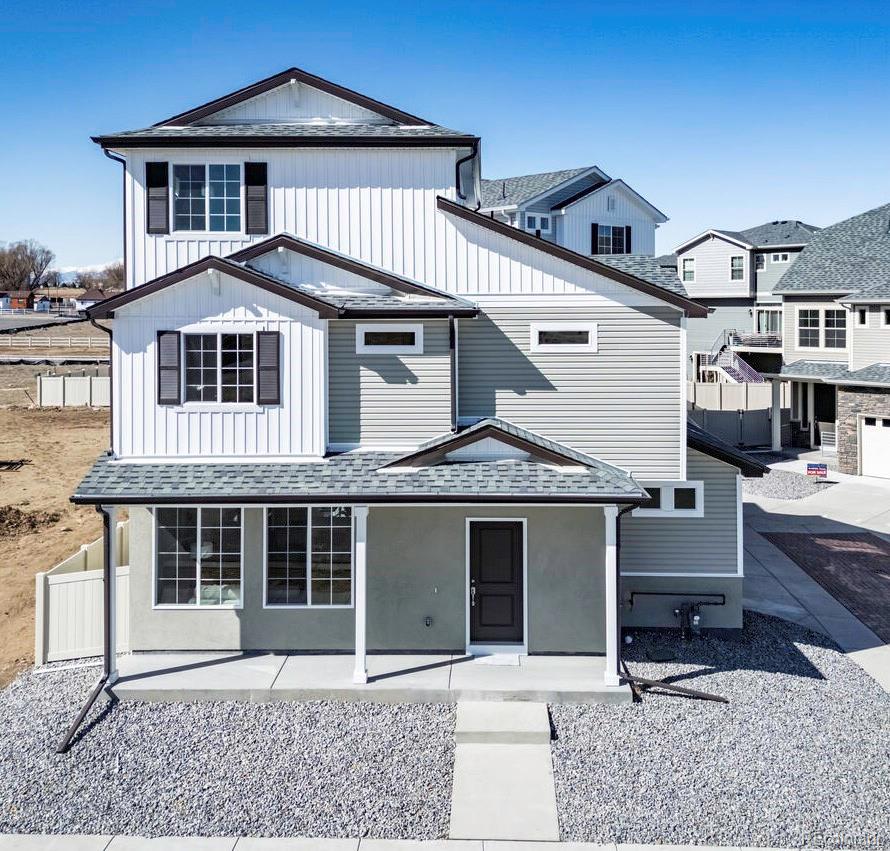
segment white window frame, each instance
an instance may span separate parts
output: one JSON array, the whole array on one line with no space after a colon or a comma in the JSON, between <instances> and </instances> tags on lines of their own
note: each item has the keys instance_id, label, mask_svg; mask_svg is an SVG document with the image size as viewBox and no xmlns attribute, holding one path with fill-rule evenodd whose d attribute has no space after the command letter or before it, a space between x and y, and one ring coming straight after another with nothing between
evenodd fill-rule
<instances>
[{"instance_id":1,"label":"white window frame","mask_svg":"<svg viewBox=\"0 0 890 851\"><path fill-rule=\"evenodd\" d=\"M262 573L263 591L262 609L275 610L304 609L329 610L354 608L355 596L355 510L352 504L325 504L272 504L264 506L262 511L263 533ZM307 508L307 551L306 556L307 602L303 604L271 604L267 602L268 580L268 511L273 508ZM351 527L350 600L349 604L328 604L312 602L312 553L311 536L312 526L311 513L313 508L335 508L350 508Z\"/></svg>"},{"instance_id":2,"label":"white window frame","mask_svg":"<svg viewBox=\"0 0 890 851\"><path fill-rule=\"evenodd\" d=\"M258 385L258 358L256 329L239 326L221 329L217 326L206 328L199 326L188 326L180 330L180 361L181 365L180 390L181 407L211 408L215 410L226 409L242 411L260 411L264 409L257 403ZM249 335L253 338L254 363L253 368L253 400L249 402L229 401L222 401L222 361L221 338L222 334ZM216 370L217 401L186 400L187 389L186 336L215 335L217 339L216 346L217 361Z\"/></svg>"},{"instance_id":3,"label":"white window frame","mask_svg":"<svg viewBox=\"0 0 890 851\"><path fill-rule=\"evenodd\" d=\"M746 277L746 264L744 255L730 255L729 274L729 282L732 283L744 282ZM739 258L742 262L741 267L741 277L737 278L733 278L732 274L734 270L733 267L733 260L735 260Z\"/></svg>"},{"instance_id":4,"label":"white window frame","mask_svg":"<svg viewBox=\"0 0 890 851\"><path fill-rule=\"evenodd\" d=\"M244 564L245 560L244 506L229 504L165 504L151 506L152 524L152 610L205 611L239 610L244 608L245 586ZM196 563L196 603L171 603L161 604L157 602L158 580L157 546L158 528L157 509L197 509L197 539L198 555ZM240 531L240 561L239 565L240 601L236 603L201 604L200 599L200 586L201 572L200 565L201 531L202 527L201 516L202 509L235 509L239 509Z\"/></svg>"},{"instance_id":5,"label":"white window frame","mask_svg":"<svg viewBox=\"0 0 890 851\"><path fill-rule=\"evenodd\" d=\"M582 352L593 353L598 352L597 327L597 322L550 321L552 322L530 322L530 351L546 353L578 353ZM537 342L540 331L588 331L588 342L583 344L551 344Z\"/></svg>"},{"instance_id":6,"label":"white window frame","mask_svg":"<svg viewBox=\"0 0 890 851\"><path fill-rule=\"evenodd\" d=\"M686 283L694 283L696 274L696 257L687 257L685 258L681 258L681 282ZM687 278L686 275L687 269L685 264L690 263L690 268L691 276Z\"/></svg>"},{"instance_id":7,"label":"white window frame","mask_svg":"<svg viewBox=\"0 0 890 851\"><path fill-rule=\"evenodd\" d=\"M764 313L778 314L778 330L775 335L782 337L783 329L783 306L774 306L756 305L754 312L754 327L756 333L773 333L771 332L759 332L759 314Z\"/></svg>"},{"instance_id":8,"label":"white window frame","mask_svg":"<svg viewBox=\"0 0 890 851\"><path fill-rule=\"evenodd\" d=\"M794 332L794 348L801 351L835 352L839 353L848 351L850 343L850 330L851 326L850 311L839 305L832 307L817 307L804 304L796 306ZM826 318L826 311L839 311L845 311L846 315L845 336L845 347L829 347L825 346ZM818 346L800 346L800 312L803 310L816 311L819 316L818 338L819 342Z\"/></svg>"},{"instance_id":9,"label":"white window frame","mask_svg":"<svg viewBox=\"0 0 890 851\"><path fill-rule=\"evenodd\" d=\"M548 213L541 214L532 212L534 213L525 213L525 229L530 232L534 232L540 230L542 234L545 233L550 233L552 225L552 215ZM548 224L546 228L539 226L540 220L546 217ZM528 224L530 217L534 219L536 223L535 225Z\"/></svg>"},{"instance_id":10,"label":"white window frame","mask_svg":"<svg viewBox=\"0 0 890 851\"><path fill-rule=\"evenodd\" d=\"M704 481L653 481L641 482L644 488L652 487L661 489L661 505L658 509L650 508L637 508L632 512L634 516L642 517L681 518L704 518ZM675 489L695 489L696 509L674 509L674 493Z\"/></svg>"},{"instance_id":11,"label":"white window frame","mask_svg":"<svg viewBox=\"0 0 890 851\"><path fill-rule=\"evenodd\" d=\"M356 325L356 354L423 354L423 323L361 323ZM364 340L364 335L369 332L413 332L415 336L415 341L413 345L395 345L383 346L367 345Z\"/></svg>"},{"instance_id":12,"label":"white window frame","mask_svg":"<svg viewBox=\"0 0 890 851\"><path fill-rule=\"evenodd\" d=\"M855 327L868 327L869 323L868 321L870 310L868 306L854 306L855 318Z\"/></svg>"},{"instance_id":13,"label":"white window frame","mask_svg":"<svg viewBox=\"0 0 890 851\"><path fill-rule=\"evenodd\" d=\"M766 261L766 256L763 252L759 252L755 254L755 272L763 271L765 269Z\"/></svg>"},{"instance_id":14,"label":"white window frame","mask_svg":"<svg viewBox=\"0 0 890 851\"><path fill-rule=\"evenodd\" d=\"M890 327L890 306L886 305L882 305L880 310L881 320L881 327Z\"/></svg>"},{"instance_id":15,"label":"white window frame","mask_svg":"<svg viewBox=\"0 0 890 851\"><path fill-rule=\"evenodd\" d=\"M770 262L776 264L784 264L790 262L790 253L786 252L777 252L770 254Z\"/></svg>"},{"instance_id":16,"label":"white window frame","mask_svg":"<svg viewBox=\"0 0 890 851\"><path fill-rule=\"evenodd\" d=\"M246 214L245 203L244 172L243 163L230 161L216 162L187 159L182 161L171 161L168 166L169 204L169 219L170 235L178 234L185 235L180 238L192 238L196 236L208 236L218 239L231 238L232 235L244 234L246 225L245 218ZM213 231L209 230L210 209L209 180L209 165L238 166L239 170L239 230L231 230ZM204 166L205 203L204 222L205 226L204 230L185 230L176 228L175 215L175 166Z\"/></svg>"}]
</instances>

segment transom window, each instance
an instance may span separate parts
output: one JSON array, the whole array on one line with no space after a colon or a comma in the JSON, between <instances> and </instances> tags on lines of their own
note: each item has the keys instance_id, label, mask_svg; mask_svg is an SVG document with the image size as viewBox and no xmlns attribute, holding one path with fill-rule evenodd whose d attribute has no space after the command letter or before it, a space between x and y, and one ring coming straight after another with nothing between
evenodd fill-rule
<instances>
[{"instance_id":1,"label":"transom window","mask_svg":"<svg viewBox=\"0 0 890 851\"><path fill-rule=\"evenodd\" d=\"M597 237L598 253L603 254L625 254L625 230L624 226L614 226L601 224L598 226Z\"/></svg>"},{"instance_id":2,"label":"transom window","mask_svg":"<svg viewBox=\"0 0 890 851\"><path fill-rule=\"evenodd\" d=\"M242 601L241 564L241 508L157 507L155 511L156 541L156 579L155 602L157 606L239 607Z\"/></svg>"},{"instance_id":3,"label":"transom window","mask_svg":"<svg viewBox=\"0 0 890 851\"><path fill-rule=\"evenodd\" d=\"M773 253L771 256L771 263L787 263L790 261L790 257L789 253L785 252L778 253Z\"/></svg>"},{"instance_id":4,"label":"transom window","mask_svg":"<svg viewBox=\"0 0 890 851\"><path fill-rule=\"evenodd\" d=\"M352 508L341 506L319 507L280 507L266 509L266 572L265 603L266 607L311 606L352 606Z\"/></svg>"},{"instance_id":5,"label":"transom window","mask_svg":"<svg viewBox=\"0 0 890 851\"><path fill-rule=\"evenodd\" d=\"M845 349L847 340L847 310L842 308L798 308L798 348Z\"/></svg>"},{"instance_id":6,"label":"transom window","mask_svg":"<svg viewBox=\"0 0 890 851\"><path fill-rule=\"evenodd\" d=\"M558 352L562 353L581 352L597 352L597 323L558 321L560 322L547 322L531 323L530 330L530 349L534 352Z\"/></svg>"},{"instance_id":7,"label":"transom window","mask_svg":"<svg viewBox=\"0 0 890 851\"><path fill-rule=\"evenodd\" d=\"M173 165L173 182L174 230L187 231L237 232L241 230L241 166L237 164L177 165Z\"/></svg>"},{"instance_id":8,"label":"transom window","mask_svg":"<svg viewBox=\"0 0 890 851\"><path fill-rule=\"evenodd\" d=\"M526 229L530 231L540 230L542 233L550 231L551 223L550 216L546 215L532 214L526 214Z\"/></svg>"},{"instance_id":9,"label":"transom window","mask_svg":"<svg viewBox=\"0 0 890 851\"><path fill-rule=\"evenodd\" d=\"M255 374L254 365L254 335L250 333L213 333L209 334L184 334L185 358L185 402L197 402L250 403L254 401Z\"/></svg>"},{"instance_id":10,"label":"transom window","mask_svg":"<svg viewBox=\"0 0 890 851\"><path fill-rule=\"evenodd\" d=\"M632 513L644 517L704 517L703 492L703 482L699 481L689 482L655 482L643 484L650 498Z\"/></svg>"},{"instance_id":11,"label":"transom window","mask_svg":"<svg viewBox=\"0 0 890 851\"><path fill-rule=\"evenodd\" d=\"M685 282L694 282L695 278L695 258L683 258L682 263L682 280Z\"/></svg>"},{"instance_id":12,"label":"transom window","mask_svg":"<svg viewBox=\"0 0 890 851\"><path fill-rule=\"evenodd\" d=\"M732 256L730 259L730 280L735 281L743 280L744 276L744 256Z\"/></svg>"},{"instance_id":13,"label":"transom window","mask_svg":"<svg viewBox=\"0 0 890 851\"><path fill-rule=\"evenodd\" d=\"M418 324L382 323L380 324L360 324L356 326L356 352L360 354L423 354L423 326Z\"/></svg>"}]
</instances>

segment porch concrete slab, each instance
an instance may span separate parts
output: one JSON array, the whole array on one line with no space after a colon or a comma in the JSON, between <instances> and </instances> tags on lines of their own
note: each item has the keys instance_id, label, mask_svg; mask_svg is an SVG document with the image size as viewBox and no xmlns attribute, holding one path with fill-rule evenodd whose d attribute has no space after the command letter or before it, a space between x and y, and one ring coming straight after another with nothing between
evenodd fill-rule
<instances>
[{"instance_id":1,"label":"porch concrete slab","mask_svg":"<svg viewBox=\"0 0 890 851\"><path fill-rule=\"evenodd\" d=\"M158 837L151 838L134 836L115 836L107 847L109 851L164 851L175 848L184 851L233 851L237 841L237 837Z\"/></svg>"},{"instance_id":2,"label":"porch concrete slab","mask_svg":"<svg viewBox=\"0 0 890 851\"><path fill-rule=\"evenodd\" d=\"M519 839L543 841L558 841L559 834L550 745L484 744L460 744L456 747L449 837L456 839Z\"/></svg>"},{"instance_id":3,"label":"porch concrete slab","mask_svg":"<svg viewBox=\"0 0 890 851\"><path fill-rule=\"evenodd\" d=\"M238 840L234 851L357 851L359 844L359 839L333 838L275 838L243 837Z\"/></svg>"},{"instance_id":4,"label":"porch concrete slab","mask_svg":"<svg viewBox=\"0 0 890 851\"><path fill-rule=\"evenodd\" d=\"M847 654L890 694L890 645L881 645L851 652Z\"/></svg>"},{"instance_id":5,"label":"porch concrete slab","mask_svg":"<svg viewBox=\"0 0 890 851\"><path fill-rule=\"evenodd\" d=\"M118 666L120 676L113 689L116 696L122 700L162 702L167 701L249 700L254 701L268 701L271 687L287 657L283 655L230 653L138 653L121 657Z\"/></svg>"},{"instance_id":6,"label":"porch concrete slab","mask_svg":"<svg viewBox=\"0 0 890 851\"><path fill-rule=\"evenodd\" d=\"M112 835L80 835L0 834L0 851L104 851L112 840Z\"/></svg>"},{"instance_id":7,"label":"porch concrete slab","mask_svg":"<svg viewBox=\"0 0 890 851\"><path fill-rule=\"evenodd\" d=\"M482 744L491 743L514 744L549 744L551 737L550 720L546 703L521 702L461 701L457 705L455 732L455 741L459 744L469 743Z\"/></svg>"}]
</instances>

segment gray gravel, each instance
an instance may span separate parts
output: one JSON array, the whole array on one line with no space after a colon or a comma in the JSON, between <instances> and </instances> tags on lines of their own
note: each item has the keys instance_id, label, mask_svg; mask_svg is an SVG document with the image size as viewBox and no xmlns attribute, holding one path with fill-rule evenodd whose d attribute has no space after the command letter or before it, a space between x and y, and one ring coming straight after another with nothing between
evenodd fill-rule
<instances>
[{"instance_id":1,"label":"gray gravel","mask_svg":"<svg viewBox=\"0 0 890 851\"><path fill-rule=\"evenodd\" d=\"M818 481L813 477L789 471L772 469L770 473L760 478L743 478L742 487L744 495L758 496L786 500L795 500L813 495L833 486L836 482L830 481L831 472L827 481Z\"/></svg>"},{"instance_id":2,"label":"gray gravel","mask_svg":"<svg viewBox=\"0 0 890 851\"><path fill-rule=\"evenodd\" d=\"M551 711L558 738L552 749L562 839L575 841L789 847L890 848L890 696L824 637L782 620L747 612L743 639L702 638L687 644L665 634L639 632L625 654L632 672L651 678L675 677L679 683L729 697L728 706L651 693L632 706L553 706ZM646 661L657 650L676 652L678 661L663 664Z\"/></svg>"},{"instance_id":3,"label":"gray gravel","mask_svg":"<svg viewBox=\"0 0 890 851\"><path fill-rule=\"evenodd\" d=\"M77 712L98 672L95 668L46 674L26 673L0 694L0 833L19 832L164 835L352 836L438 838L447 834L452 781L454 711L452 706L351 704L325 702L285 703L120 704L107 711L66 756L55 755L54 746Z\"/></svg>"}]
</instances>

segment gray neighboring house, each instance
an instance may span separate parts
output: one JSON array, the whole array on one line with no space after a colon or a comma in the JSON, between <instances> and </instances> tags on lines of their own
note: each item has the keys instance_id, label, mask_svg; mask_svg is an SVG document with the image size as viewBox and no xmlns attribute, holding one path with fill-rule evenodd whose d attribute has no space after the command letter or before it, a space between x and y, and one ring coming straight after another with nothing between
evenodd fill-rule
<instances>
[{"instance_id":1,"label":"gray neighboring house","mask_svg":"<svg viewBox=\"0 0 890 851\"><path fill-rule=\"evenodd\" d=\"M763 465L686 423L685 324L707 311L649 255L577 252L477 210L478 141L294 68L146 128L96 137L124 166L127 290L88 309L91 320L112 323L112 444L77 488L73 501L103 507L109 552L114 513L124 506L130 517L130 647L134 650L291 650L353 653L356 682L365 682L367 651L577 653L605 655L605 685L618 686L619 624L676 626L678 610L710 627L741 627L743 566L741 476L764 474ZM645 209L627 189L610 184L571 192L607 204L611 190Z\"/></svg>"},{"instance_id":2,"label":"gray neighboring house","mask_svg":"<svg viewBox=\"0 0 890 851\"><path fill-rule=\"evenodd\" d=\"M792 416L792 443L805 446L822 446L824 451L837 452L841 472L890 478L890 203L827 227L815 234L796 262L773 291L782 298L784 319L782 367L769 374L776 381L791 381ZM780 441L774 433L774 446Z\"/></svg>"},{"instance_id":3,"label":"gray neighboring house","mask_svg":"<svg viewBox=\"0 0 890 851\"><path fill-rule=\"evenodd\" d=\"M782 301L774 288L796 261L803 249L819 228L796 220L778 220L740 231L710 229L682 243L673 254L659 258L662 264L675 267L689 294L712 309L707 319L690 321L688 329L689 378L733 382L761 382L758 372L777 368L781 360L782 344Z\"/></svg>"}]
</instances>

